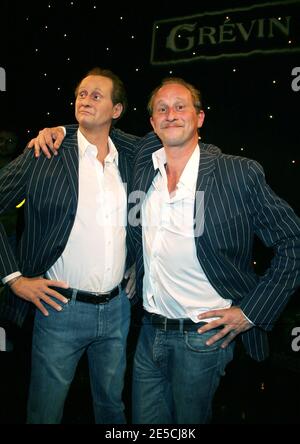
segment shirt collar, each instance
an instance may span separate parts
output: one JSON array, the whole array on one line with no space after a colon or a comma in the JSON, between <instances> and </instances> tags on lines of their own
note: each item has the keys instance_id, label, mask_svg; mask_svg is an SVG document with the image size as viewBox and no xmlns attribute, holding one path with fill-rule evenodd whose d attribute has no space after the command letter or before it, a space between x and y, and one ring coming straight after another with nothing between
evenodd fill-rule
<instances>
[{"instance_id":1,"label":"shirt collar","mask_svg":"<svg viewBox=\"0 0 300 444\"><path fill-rule=\"evenodd\" d=\"M97 153L97 149L96 145L90 143L81 132L78 128L77 135L77 136L79 151L79 155L80 159L84 157L87 151L87 149L91 149L91 151L94 155L96 158ZM118 152L111 138L109 136L108 141L108 145L109 151L105 159L105 162L112 162L110 163L116 162L116 165L118 165Z\"/></svg>"},{"instance_id":2,"label":"shirt collar","mask_svg":"<svg viewBox=\"0 0 300 444\"><path fill-rule=\"evenodd\" d=\"M177 187L179 188L182 186L194 191L197 180L200 158L200 149L198 144L197 144L180 177ZM167 162L166 154L164 148L161 148L153 153L152 156L153 166L156 171L158 168L163 177L166 177L165 166Z\"/></svg>"}]
</instances>

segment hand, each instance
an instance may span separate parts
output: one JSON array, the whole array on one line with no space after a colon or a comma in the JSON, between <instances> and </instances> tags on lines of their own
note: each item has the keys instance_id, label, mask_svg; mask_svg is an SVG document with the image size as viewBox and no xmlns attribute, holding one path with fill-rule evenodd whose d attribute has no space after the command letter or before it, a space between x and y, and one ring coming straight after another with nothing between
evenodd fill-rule
<instances>
[{"instance_id":1,"label":"hand","mask_svg":"<svg viewBox=\"0 0 300 444\"><path fill-rule=\"evenodd\" d=\"M45 302L58 311L61 311L62 309L61 305L57 304L50 296L51 296L64 303L65 304L69 301L67 299L51 288L51 286L55 286L63 288L68 288L68 285L64 282L44 279L39 277L35 278L29 278L21 276L16 282L12 283L10 287L13 292L19 297L34 304L46 317L49 313L44 306L41 301Z\"/></svg>"},{"instance_id":2,"label":"hand","mask_svg":"<svg viewBox=\"0 0 300 444\"><path fill-rule=\"evenodd\" d=\"M219 317L219 319L208 322L206 325L197 330L199 334L203 333L217 327L223 326L225 327L209 339L206 343L208 346L213 344L221 338L226 336L225 341L221 345L222 348L226 348L229 344L238 334L247 330L254 326L247 320L242 311L239 307L234 306L227 309L213 310L203 313L198 316L199 320L214 317Z\"/></svg>"},{"instance_id":3,"label":"hand","mask_svg":"<svg viewBox=\"0 0 300 444\"><path fill-rule=\"evenodd\" d=\"M41 130L36 138L31 139L27 147L32 149L34 146L35 157L39 157L41 149L47 158L51 158L50 149L54 155L58 154L58 150L65 136L64 131L62 127L53 127L51 128L45 128Z\"/></svg>"},{"instance_id":4,"label":"hand","mask_svg":"<svg viewBox=\"0 0 300 444\"><path fill-rule=\"evenodd\" d=\"M126 286L125 290L129 299L132 299L135 294L136 280L136 275L135 264L134 264L125 272L124 277L126 279L128 279L128 282Z\"/></svg>"}]
</instances>

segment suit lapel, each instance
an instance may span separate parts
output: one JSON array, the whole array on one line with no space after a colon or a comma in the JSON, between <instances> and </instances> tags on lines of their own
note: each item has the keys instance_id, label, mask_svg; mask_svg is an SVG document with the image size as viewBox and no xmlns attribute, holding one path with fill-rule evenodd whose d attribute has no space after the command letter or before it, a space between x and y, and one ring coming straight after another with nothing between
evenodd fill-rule
<instances>
[{"instance_id":1,"label":"suit lapel","mask_svg":"<svg viewBox=\"0 0 300 444\"><path fill-rule=\"evenodd\" d=\"M77 132L73 133L64 143L64 147L60 152L62 157L62 161L67 172L67 176L70 186L72 197L74 204L74 208L77 209L78 197L78 180L79 182L78 173L79 162L78 153Z\"/></svg>"},{"instance_id":2,"label":"suit lapel","mask_svg":"<svg viewBox=\"0 0 300 444\"><path fill-rule=\"evenodd\" d=\"M152 156L150 161L145 165L141 171L141 174L139 178L139 179L135 182L139 184L139 190L144 192L147 193L157 172L158 171L154 169L153 165Z\"/></svg>"},{"instance_id":3,"label":"suit lapel","mask_svg":"<svg viewBox=\"0 0 300 444\"><path fill-rule=\"evenodd\" d=\"M196 189L195 203L194 210L194 217L196 222L195 227L195 236L196 240L202 239L199 235L202 231L204 227L204 218L210 197L214 182L214 178L213 174L215 167L215 160L216 156L210 153L205 150L201 149L200 159L197 182Z\"/></svg>"}]
</instances>

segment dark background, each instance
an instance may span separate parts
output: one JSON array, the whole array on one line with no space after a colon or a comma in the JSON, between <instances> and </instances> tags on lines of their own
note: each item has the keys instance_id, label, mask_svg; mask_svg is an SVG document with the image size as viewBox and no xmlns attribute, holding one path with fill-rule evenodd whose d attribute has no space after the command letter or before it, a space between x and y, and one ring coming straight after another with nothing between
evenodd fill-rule
<instances>
[{"instance_id":1,"label":"dark background","mask_svg":"<svg viewBox=\"0 0 300 444\"><path fill-rule=\"evenodd\" d=\"M292 90L292 69L300 65L300 53L254 55L242 58L237 57L155 66L150 64L150 56L153 22L160 19L178 17L262 3L264 1L232 0L184 1L177 5L170 1L148 2L101 2L96 0L20 2L13 1L1 1L0 11L1 17L0 66L6 70L6 92L0 92L0 129L9 129L18 135L18 151L22 151L29 140L43 127L74 122L74 88L78 80L95 65L111 69L121 77L128 89L129 109L118 125L121 129L143 136L150 128L146 108L149 93L163 77L171 75L183 77L198 87L203 93L206 118L201 134L203 142L216 144L226 153L254 158L264 166L267 179L274 190L300 214L299 185L299 115L300 93ZM300 314L299 293L292 298L271 336L272 358L263 366L251 364L242 356L239 362L233 365L227 379L229 385L220 391L219 422L234 420L242 422L289 422L291 417L298 423L300 414L296 394L299 390L300 368L300 353L291 351L291 331L294 326L300 326ZM257 242L253 256L258 273L263 273L272 255ZM249 392L246 385L237 384L237 375L246 369L249 373ZM231 414L244 396L243 413ZM14 422L7 409L4 422ZM7 386L10 390L19 389L8 380ZM277 5L284 5L285 1L277 1ZM24 365L22 354L19 364ZM23 373L25 389L27 382ZM247 363L240 369L241 362ZM79 417L77 421L86 421Z\"/></svg>"}]
</instances>

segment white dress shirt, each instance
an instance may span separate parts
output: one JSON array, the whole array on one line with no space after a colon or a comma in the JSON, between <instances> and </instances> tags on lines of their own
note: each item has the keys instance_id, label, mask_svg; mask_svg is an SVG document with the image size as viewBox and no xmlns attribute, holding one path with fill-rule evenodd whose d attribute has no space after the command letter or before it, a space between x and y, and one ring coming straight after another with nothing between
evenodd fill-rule
<instances>
[{"instance_id":1,"label":"white dress shirt","mask_svg":"<svg viewBox=\"0 0 300 444\"><path fill-rule=\"evenodd\" d=\"M109 139L109 152L104 161L104 167L97 159L97 147L89 143L78 129L79 163L79 188L78 205L74 223L65 249L60 257L47 273L47 278L57 280L66 281L70 287L93 292L108 292L120 283L124 275L126 255L126 232L127 200L125 188L118 169L118 153L111 139Z\"/></svg>"},{"instance_id":2,"label":"white dress shirt","mask_svg":"<svg viewBox=\"0 0 300 444\"><path fill-rule=\"evenodd\" d=\"M154 168L159 170L153 181L142 207L144 262L145 272L143 286L143 306L149 312L156 313L169 318L189 318L198 323L197 315L209 310L227 308L231 306L231 300L222 298L208 280L197 258L194 234L194 207L196 186L200 157L200 150L198 144L182 173L174 193L170 196L167 185L167 178L165 169L166 157L164 147L152 154Z\"/></svg>"}]
</instances>

